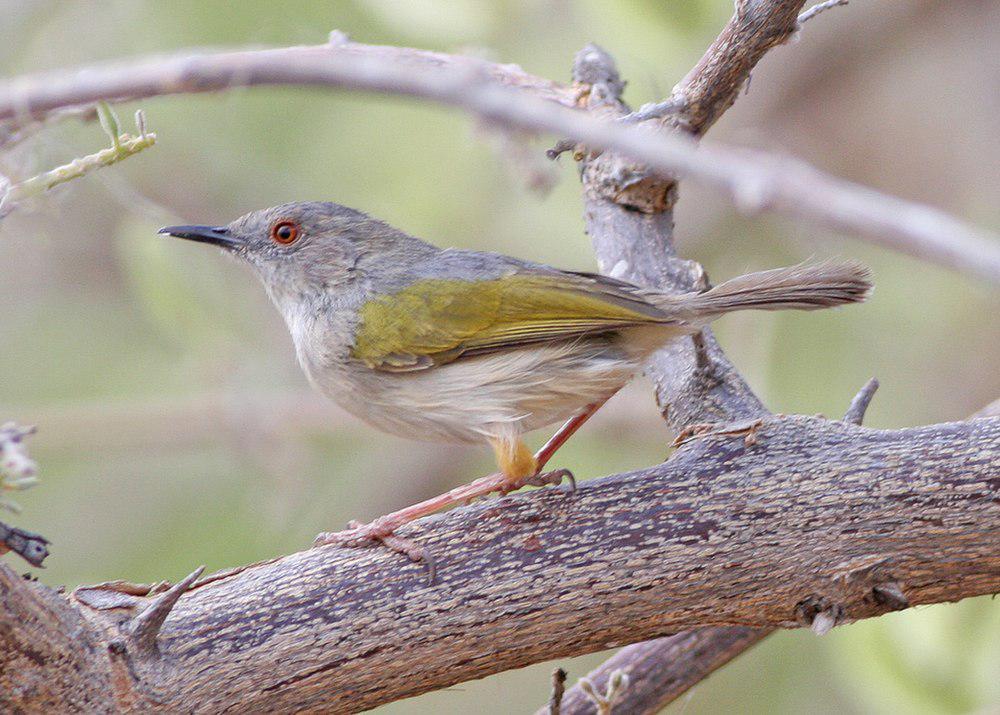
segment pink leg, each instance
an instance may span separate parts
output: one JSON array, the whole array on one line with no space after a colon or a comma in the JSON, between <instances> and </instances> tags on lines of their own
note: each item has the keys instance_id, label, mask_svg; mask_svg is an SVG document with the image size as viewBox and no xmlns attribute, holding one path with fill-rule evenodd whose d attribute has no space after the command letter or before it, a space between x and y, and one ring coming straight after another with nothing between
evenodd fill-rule
<instances>
[{"instance_id":1,"label":"pink leg","mask_svg":"<svg viewBox=\"0 0 1000 715\"><path fill-rule=\"evenodd\" d=\"M358 546L373 540L381 541L394 550L404 554L414 561L427 560L428 556L424 549L403 539L393 536L393 532L400 526L448 507L463 504L497 491L510 491L510 484L502 474L497 473L480 478L436 496L380 517L365 526L352 521L349 530L337 532L325 532L318 535L314 542L314 546L333 544L348 546ZM539 473L555 453L612 395L588 406L583 411L566 422L545 444L535 455ZM524 484L538 483L538 473L524 480Z\"/></svg>"},{"instance_id":2,"label":"pink leg","mask_svg":"<svg viewBox=\"0 0 1000 715\"><path fill-rule=\"evenodd\" d=\"M605 398L589 405L580 413L569 420L551 437L535 455L538 470L541 471L556 452L583 424L614 395L610 395Z\"/></svg>"}]
</instances>

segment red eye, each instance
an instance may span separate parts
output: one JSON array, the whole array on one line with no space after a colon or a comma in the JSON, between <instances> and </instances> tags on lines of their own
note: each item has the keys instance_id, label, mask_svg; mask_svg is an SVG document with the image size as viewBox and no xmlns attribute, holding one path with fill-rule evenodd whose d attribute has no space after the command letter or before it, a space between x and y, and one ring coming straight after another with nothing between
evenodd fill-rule
<instances>
[{"instance_id":1,"label":"red eye","mask_svg":"<svg viewBox=\"0 0 1000 715\"><path fill-rule=\"evenodd\" d=\"M294 242L300 235L299 225L291 221L281 221L276 223L272 226L270 236L275 242L286 245Z\"/></svg>"}]
</instances>

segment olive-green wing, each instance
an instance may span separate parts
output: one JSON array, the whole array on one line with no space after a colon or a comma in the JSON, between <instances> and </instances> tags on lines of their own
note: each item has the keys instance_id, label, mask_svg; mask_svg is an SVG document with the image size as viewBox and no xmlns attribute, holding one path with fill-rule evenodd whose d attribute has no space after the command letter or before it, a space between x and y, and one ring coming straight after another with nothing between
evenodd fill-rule
<instances>
[{"instance_id":1,"label":"olive-green wing","mask_svg":"<svg viewBox=\"0 0 1000 715\"><path fill-rule=\"evenodd\" d=\"M663 311L644 300L633 286L596 275L522 269L494 279L472 281L434 278L419 280L394 293L367 302L362 306L353 354L372 368L390 371L413 371L447 363L464 356L481 355L530 344L561 340L636 325L673 322Z\"/></svg>"}]
</instances>

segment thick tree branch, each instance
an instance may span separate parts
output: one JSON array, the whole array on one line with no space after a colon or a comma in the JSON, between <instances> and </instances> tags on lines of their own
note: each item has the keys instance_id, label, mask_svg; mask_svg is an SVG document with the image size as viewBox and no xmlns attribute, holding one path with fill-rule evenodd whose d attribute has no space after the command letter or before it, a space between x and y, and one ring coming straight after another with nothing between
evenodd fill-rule
<instances>
[{"instance_id":1,"label":"thick tree branch","mask_svg":"<svg viewBox=\"0 0 1000 715\"><path fill-rule=\"evenodd\" d=\"M678 258L673 243L673 210L677 189L674 180L653 177L644 166L608 152L583 163L584 219L602 272L640 284L683 292L707 287L707 278L699 264ZM690 341L679 341L658 352L649 363L645 372L653 381L664 418L678 431L700 422L732 422L763 417L768 412L723 353L709 328ZM697 636L689 632L628 646L586 677L602 689L612 673L622 670L633 675L634 685L625 692L621 705L624 712L654 712L767 634L764 630L748 640L745 628L720 627L700 629ZM633 115L621 99L622 84L611 56L592 45L578 54L573 69L574 82L585 89L589 109L629 120ZM568 692L563 713L590 713L589 698L578 683ZM674 104L686 105L688 100L675 93ZM735 15L730 24L742 21Z\"/></svg>"},{"instance_id":2,"label":"thick tree branch","mask_svg":"<svg viewBox=\"0 0 1000 715\"><path fill-rule=\"evenodd\" d=\"M685 444L669 462L649 470L587 482L574 496L555 489L482 502L406 527L400 535L418 539L438 554L438 584L428 588L423 569L384 549L314 549L203 581L179 599L160 631L156 655L129 647L127 615L140 612L149 599L116 591L104 611L71 601L51 606L63 622L76 622L78 638L93 645L88 664L121 702L132 697L140 709L154 700L165 710L361 709L542 660L578 654L707 625L735 624L758 628L795 627L817 602L835 604L841 622L880 614L892 606L872 591L882 583L898 583L910 605L956 599L1000 590L1000 418L896 431L878 431L810 417L768 418L753 448L739 439L712 437ZM0 668L0 703L8 710L31 696L21 685L38 680L53 662L21 657L17 667ZM35 635L25 634L20 613L11 604L0 610L0 633L22 651ZM56 599L44 586L12 578L38 601ZM59 634L45 630L41 649ZM135 677L110 679L116 668Z\"/></svg>"},{"instance_id":3,"label":"thick tree branch","mask_svg":"<svg viewBox=\"0 0 1000 715\"><path fill-rule=\"evenodd\" d=\"M678 189L672 180L658 181L641 166L608 153L587 164L583 173L586 220L602 270L638 283L683 292L703 287L707 282L700 265L677 258L673 245L673 207ZM808 12L798 15L802 2L737 3L737 11L700 61L661 106L669 107L664 126L679 127L697 136L702 134L733 102L764 53L787 38L800 23L809 19ZM601 687L611 674L621 669L636 676L622 704L626 712L655 712L716 669L765 636L768 631L718 627L628 646L587 677ZM679 431L703 421L735 421L760 418L767 411L723 353L709 329L689 343L679 342L656 354L646 371L653 380L665 418ZM622 85L611 57L596 48L586 48L576 59L573 79L579 84L597 84L596 103L628 122L643 112L627 114L620 97ZM568 692L565 713L588 712L585 695L578 685Z\"/></svg>"},{"instance_id":4,"label":"thick tree branch","mask_svg":"<svg viewBox=\"0 0 1000 715\"><path fill-rule=\"evenodd\" d=\"M648 127L605 121L563 106L576 98L563 87L531 77L515 67L419 51L342 42L326 46L185 55L17 78L0 85L0 121L27 122L54 110L104 99L122 100L186 92L216 91L242 85L274 84L336 87L412 96L460 107L503 127L568 135L594 148L613 149L663 174L691 178L731 196L744 211L776 211L850 233L885 246L1000 283L1000 240L991 232L966 225L940 211L829 176L800 161L718 146L698 148L692 140L679 134L653 133ZM678 89L689 103L686 124L702 131L718 114L714 103L731 101L738 89L735 75L721 74L726 87L707 96L703 83L688 78ZM789 26L771 33L752 24L728 40L745 39L756 44L744 61L758 56L788 35ZM715 63L709 62L704 71L719 74ZM801 3L781 2L780 8Z\"/></svg>"},{"instance_id":5,"label":"thick tree branch","mask_svg":"<svg viewBox=\"0 0 1000 715\"><path fill-rule=\"evenodd\" d=\"M697 136L703 134L734 102L749 79L752 70L768 50L787 41L799 28L799 15L805 0L737 0L734 16L705 53L699 62L674 89L672 96L682 98L687 108L681 117L676 117L688 131Z\"/></svg>"}]
</instances>

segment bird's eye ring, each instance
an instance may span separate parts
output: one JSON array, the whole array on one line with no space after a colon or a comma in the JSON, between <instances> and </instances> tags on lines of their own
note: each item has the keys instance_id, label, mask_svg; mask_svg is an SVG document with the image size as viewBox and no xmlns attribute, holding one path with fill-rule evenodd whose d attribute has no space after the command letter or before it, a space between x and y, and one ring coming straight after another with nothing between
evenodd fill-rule
<instances>
[{"instance_id":1,"label":"bird's eye ring","mask_svg":"<svg viewBox=\"0 0 1000 715\"><path fill-rule=\"evenodd\" d=\"M272 240L280 244L287 245L296 241L300 234L300 229L297 223L290 221L279 221L274 224L271 229L270 236Z\"/></svg>"}]
</instances>

